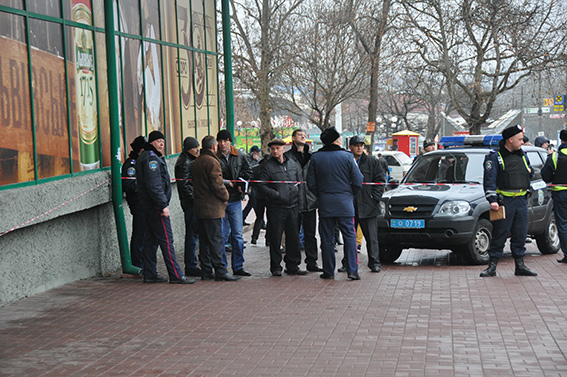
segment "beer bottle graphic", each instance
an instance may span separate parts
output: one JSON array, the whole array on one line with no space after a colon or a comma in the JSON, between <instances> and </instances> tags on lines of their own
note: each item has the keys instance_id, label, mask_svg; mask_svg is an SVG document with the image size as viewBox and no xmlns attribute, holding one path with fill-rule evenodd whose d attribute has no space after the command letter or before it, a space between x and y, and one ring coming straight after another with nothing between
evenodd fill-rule
<instances>
[{"instance_id":1,"label":"beer bottle graphic","mask_svg":"<svg viewBox=\"0 0 567 377\"><path fill-rule=\"evenodd\" d=\"M100 167L100 142L98 132L98 122L96 90L96 82L94 62L94 57L93 31L77 28L73 28L73 36L75 55L76 103L79 138L80 162L82 170L88 170L95 169ZM90 0L72 0L72 9L73 21L89 25L92 25L92 12L90 8Z\"/></svg>"}]
</instances>

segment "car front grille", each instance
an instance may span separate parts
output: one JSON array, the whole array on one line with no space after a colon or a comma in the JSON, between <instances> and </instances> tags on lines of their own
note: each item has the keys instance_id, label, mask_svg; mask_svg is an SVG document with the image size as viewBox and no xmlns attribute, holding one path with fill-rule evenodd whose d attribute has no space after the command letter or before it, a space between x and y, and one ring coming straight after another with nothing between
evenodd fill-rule
<instances>
[{"instance_id":1,"label":"car front grille","mask_svg":"<svg viewBox=\"0 0 567 377\"><path fill-rule=\"evenodd\" d=\"M421 196L406 196L408 197L396 198L392 198L389 203L389 211L392 218L423 218L430 217L437 203L437 199L429 198Z\"/></svg>"}]
</instances>

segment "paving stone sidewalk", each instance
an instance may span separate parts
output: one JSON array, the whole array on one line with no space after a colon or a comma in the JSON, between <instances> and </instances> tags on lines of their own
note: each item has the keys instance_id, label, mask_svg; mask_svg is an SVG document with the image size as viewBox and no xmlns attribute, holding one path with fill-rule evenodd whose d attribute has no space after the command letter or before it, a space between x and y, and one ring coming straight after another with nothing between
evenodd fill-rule
<instances>
[{"instance_id":1,"label":"paving stone sidewalk","mask_svg":"<svg viewBox=\"0 0 567 377\"><path fill-rule=\"evenodd\" d=\"M116 276L78 281L0 308L0 376L530 376L567 376L567 317L566 266L556 263L557 255L542 255L529 243L526 264L540 273L536 278L514 276L513 261L509 254L498 264L498 277L483 279L478 276L483 266L466 266L459 257L447 252L405 250L397 265L384 266L382 273L371 273L366 266L360 267L362 281L347 281L345 274L338 274L335 281L322 281L318 275L270 277L267 247L247 244L245 266L254 276L235 282L197 281L195 285L144 284L138 279L127 279ZM365 254L360 254L361 265L366 262Z\"/></svg>"}]
</instances>

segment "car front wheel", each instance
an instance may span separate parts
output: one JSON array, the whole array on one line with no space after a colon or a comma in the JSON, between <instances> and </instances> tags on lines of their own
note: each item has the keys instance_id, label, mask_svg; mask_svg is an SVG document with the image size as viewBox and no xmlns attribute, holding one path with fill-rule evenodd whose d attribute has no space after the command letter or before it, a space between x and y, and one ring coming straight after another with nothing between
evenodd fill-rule
<instances>
[{"instance_id":1,"label":"car front wheel","mask_svg":"<svg viewBox=\"0 0 567 377\"><path fill-rule=\"evenodd\" d=\"M491 222L485 219L479 219L475 227L474 237L464 246L464 255L469 262L476 265L485 264L489 261L489 256L488 252L492 235L492 226Z\"/></svg>"},{"instance_id":2,"label":"car front wheel","mask_svg":"<svg viewBox=\"0 0 567 377\"><path fill-rule=\"evenodd\" d=\"M558 233L558 229L556 224L554 215L552 214L546 227L544 233L534 236L539 250L543 254L553 254L557 253L560 249L560 243Z\"/></svg>"},{"instance_id":3,"label":"car front wheel","mask_svg":"<svg viewBox=\"0 0 567 377\"><path fill-rule=\"evenodd\" d=\"M392 263L399 258L403 250L401 247L394 246L390 245L381 245L380 243L379 249L380 259L381 263L389 264Z\"/></svg>"}]
</instances>

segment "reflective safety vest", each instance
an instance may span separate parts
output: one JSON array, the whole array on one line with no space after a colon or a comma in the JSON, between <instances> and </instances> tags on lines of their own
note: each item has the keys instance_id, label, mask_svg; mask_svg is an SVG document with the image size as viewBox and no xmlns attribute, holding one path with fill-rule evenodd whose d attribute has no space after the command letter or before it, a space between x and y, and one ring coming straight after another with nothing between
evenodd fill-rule
<instances>
[{"instance_id":1,"label":"reflective safety vest","mask_svg":"<svg viewBox=\"0 0 567 377\"><path fill-rule=\"evenodd\" d=\"M510 197L523 196L527 194L530 186L530 176L531 170L524 154L521 158L524 164L522 164L518 155L511 155L507 158L508 166L507 170L503 157L499 151L498 153L498 161L502 169L502 174L499 174L497 178L497 193Z\"/></svg>"},{"instance_id":2,"label":"reflective safety vest","mask_svg":"<svg viewBox=\"0 0 567 377\"><path fill-rule=\"evenodd\" d=\"M567 148L561 148L558 152L554 152L552 156L552 160L554 164L554 174L552 184L561 185L561 186L552 186L551 189L553 191L558 191L567 190L567 186L562 186L563 185L567 185ZM558 153L561 152L561 154Z\"/></svg>"}]
</instances>

